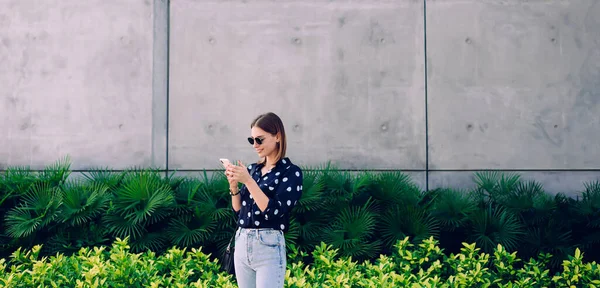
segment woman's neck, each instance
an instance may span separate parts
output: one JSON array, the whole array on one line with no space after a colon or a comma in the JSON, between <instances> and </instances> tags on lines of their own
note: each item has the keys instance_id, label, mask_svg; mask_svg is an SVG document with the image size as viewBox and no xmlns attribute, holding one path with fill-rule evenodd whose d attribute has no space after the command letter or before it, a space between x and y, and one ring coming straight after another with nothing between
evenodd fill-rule
<instances>
[{"instance_id":1,"label":"woman's neck","mask_svg":"<svg viewBox=\"0 0 600 288\"><path fill-rule=\"evenodd\" d=\"M272 156L267 156L265 159L265 166L269 168L271 168L275 166L276 162L276 155L270 155Z\"/></svg>"}]
</instances>

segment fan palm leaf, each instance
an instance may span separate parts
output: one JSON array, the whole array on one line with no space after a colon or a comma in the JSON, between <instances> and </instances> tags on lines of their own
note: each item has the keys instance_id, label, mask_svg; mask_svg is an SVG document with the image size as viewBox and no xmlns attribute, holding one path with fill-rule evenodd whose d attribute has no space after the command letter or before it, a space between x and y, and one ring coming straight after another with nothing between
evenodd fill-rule
<instances>
[{"instance_id":1,"label":"fan palm leaf","mask_svg":"<svg viewBox=\"0 0 600 288\"><path fill-rule=\"evenodd\" d=\"M544 190L541 184L535 181L525 181L517 183L510 191L507 191L503 195L498 195L497 202L502 205L508 210L516 213L520 213L524 211L529 211L534 208L534 205L537 199L541 197L545 194Z\"/></svg>"},{"instance_id":2,"label":"fan palm leaf","mask_svg":"<svg viewBox=\"0 0 600 288\"><path fill-rule=\"evenodd\" d=\"M118 238L125 239L127 236L130 239L135 239L142 236L144 233L148 233L146 227L140 223L135 223L125 218L121 215L113 211L109 211L108 214L105 214L102 220L109 233L111 233L113 237Z\"/></svg>"},{"instance_id":3,"label":"fan palm leaf","mask_svg":"<svg viewBox=\"0 0 600 288\"><path fill-rule=\"evenodd\" d=\"M91 222L77 229L72 229L72 227L65 227L63 226L56 230L54 234L46 241L45 240L42 248L46 251L45 255L60 253L70 254L78 251L83 247L90 247L107 245L109 242L107 231L100 223Z\"/></svg>"},{"instance_id":4,"label":"fan palm leaf","mask_svg":"<svg viewBox=\"0 0 600 288\"><path fill-rule=\"evenodd\" d=\"M303 240L303 242L307 244L318 245L321 240L322 242L323 231L327 230L328 223L324 221L309 221L299 227L299 235Z\"/></svg>"},{"instance_id":5,"label":"fan palm leaf","mask_svg":"<svg viewBox=\"0 0 600 288\"><path fill-rule=\"evenodd\" d=\"M215 232L217 223L204 215L200 214L195 215L184 215L171 219L167 232L168 237L174 245L186 247L194 245L201 245L208 241L213 233Z\"/></svg>"},{"instance_id":6,"label":"fan palm leaf","mask_svg":"<svg viewBox=\"0 0 600 288\"><path fill-rule=\"evenodd\" d=\"M110 199L110 195L107 191L109 187L103 184L97 183L85 183L81 181L72 181L60 187L63 201L61 218L61 222L67 223L71 226L77 226L82 225L91 221L106 211L107 206Z\"/></svg>"},{"instance_id":7,"label":"fan palm leaf","mask_svg":"<svg viewBox=\"0 0 600 288\"><path fill-rule=\"evenodd\" d=\"M374 189L370 190L371 196L384 206L403 204L408 205L414 205L419 201L420 195L420 189L413 181L410 176L398 171L393 172L384 172L377 175L375 179L376 184Z\"/></svg>"},{"instance_id":8,"label":"fan palm leaf","mask_svg":"<svg viewBox=\"0 0 600 288\"><path fill-rule=\"evenodd\" d=\"M574 250L571 244L572 242L572 231L567 224L558 219L555 218L540 226L528 228L528 229L523 238L523 245L519 252L524 254L521 258L535 257L542 253L549 253L552 255L551 264L551 268L558 268L570 253Z\"/></svg>"},{"instance_id":9,"label":"fan palm leaf","mask_svg":"<svg viewBox=\"0 0 600 288\"><path fill-rule=\"evenodd\" d=\"M116 191L115 200L113 204L116 212L125 219L133 224L143 224L141 223L153 224L166 218L175 206L174 196L170 186L161 179L156 173L145 171L134 174L128 178L124 184Z\"/></svg>"},{"instance_id":10,"label":"fan palm leaf","mask_svg":"<svg viewBox=\"0 0 600 288\"><path fill-rule=\"evenodd\" d=\"M484 252L488 253L492 253L497 244L501 244L505 248L510 251L516 249L521 240L521 238L524 234L523 230L523 226L516 216L501 206L493 206L489 203L486 208L473 213L470 218L472 225L472 230L468 241L476 242L478 247L481 247Z\"/></svg>"},{"instance_id":11,"label":"fan palm leaf","mask_svg":"<svg viewBox=\"0 0 600 288\"><path fill-rule=\"evenodd\" d=\"M582 198L576 207L576 211L581 215L589 219L589 226L593 228L600 228L600 181L596 181L594 182L584 183L585 190L582 193Z\"/></svg>"},{"instance_id":12,"label":"fan palm leaf","mask_svg":"<svg viewBox=\"0 0 600 288\"><path fill-rule=\"evenodd\" d=\"M45 167L44 170L39 173L39 178L43 181L49 182L54 185L58 185L64 183L70 174L70 168L71 164L69 155L61 159L52 164Z\"/></svg>"},{"instance_id":13,"label":"fan palm leaf","mask_svg":"<svg viewBox=\"0 0 600 288\"><path fill-rule=\"evenodd\" d=\"M330 209L332 208L337 210L340 205L344 206L345 204L349 203L353 196L353 184L352 177L349 172L345 171L325 171L323 174L323 182L325 185L323 193L326 208Z\"/></svg>"},{"instance_id":14,"label":"fan palm leaf","mask_svg":"<svg viewBox=\"0 0 600 288\"><path fill-rule=\"evenodd\" d=\"M365 258L374 257L378 251L379 247L378 242L374 243L370 243L369 239L373 236L376 226L375 216L371 211L371 202L367 202L366 204L360 207L352 206L341 210L339 214L329 226L322 237L326 243L331 245L336 249L340 249L340 256L350 256L354 258Z\"/></svg>"},{"instance_id":15,"label":"fan palm leaf","mask_svg":"<svg viewBox=\"0 0 600 288\"><path fill-rule=\"evenodd\" d=\"M508 193L514 190L521 180L521 176L516 173L505 173L498 171L481 171L474 173L474 181L477 186L476 192L479 197L479 202L483 205L492 201L496 201L504 197Z\"/></svg>"},{"instance_id":16,"label":"fan palm leaf","mask_svg":"<svg viewBox=\"0 0 600 288\"><path fill-rule=\"evenodd\" d=\"M185 182L186 182L187 178L184 176L178 176L176 171L174 171L166 177L165 182L167 182L171 188L173 190L177 189L178 186Z\"/></svg>"},{"instance_id":17,"label":"fan palm leaf","mask_svg":"<svg viewBox=\"0 0 600 288\"><path fill-rule=\"evenodd\" d=\"M440 225L439 221L435 218L426 210L419 206L407 205L397 205L392 207L382 215L381 224L380 223L381 238L384 244L389 248L396 244L397 241L409 236L413 242L417 243L431 236L439 237Z\"/></svg>"},{"instance_id":18,"label":"fan palm leaf","mask_svg":"<svg viewBox=\"0 0 600 288\"><path fill-rule=\"evenodd\" d=\"M25 237L29 236L45 227L58 217L60 213L60 207L62 203L61 195L56 187L46 182L42 182L32 185L29 191L23 196L20 204L6 213L5 220L8 235L15 238Z\"/></svg>"},{"instance_id":19,"label":"fan palm leaf","mask_svg":"<svg viewBox=\"0 0 600 288\"><path fill-rule=\"evenodd\" d=\"M1 174L0 180L3 194L0 197L0 207L8 200L12 199L17 200L21 196L27 193L33 184L40 182L38 178L28 167L22 167L17 166L13 167L9 167L6 171Z\"/></svg>"},{"instance_id":20,"label":"fan palm leaf","mask_svg":"<svg viewBox=\"0 0 600 288\"><path fill-rule=\"evenodd\" d=\"M124 172L113 172L106 168L100 169L83 172L82 175L85 180L94 184L102 185L107 187L107 191L114 193L121 184L126 175Z\"/></svg>"},{"instance_id":21,"label":"fan palm leaf","mask_svg":"<svg viewBox=\"0 0 600 288\"><path fill-rule=\"evenodd\" d=\"M131 240L131 251L134 253L138 253L144 251L160 251L164 249L168 241L167 237L164 233L156 232L151 232L149 233L144 233L141 237L137 238Z\"/></svg>"},{"instance_id":22,"label":"fan palm leaf","mask_svg":"<svg viewBox=\"0 0 600 288\"><path fill-rule=\"evenodd\" d=\"M477 209L477 205L472 196L465 191L461 190L447 189L440 189L437 193L437 197L431 210L431 215L439 221L441 228L447 231L455 231L457 228L466 226L468 220L468 216Z\"/></svg>"},{"instance_id":23,"label":"fan palm leaf","mask_svg":"<svg viewBox=\"0 0 600 288\"><path fill-rule=\"evenodd\" d=\"M174 200L176 204L173 210L173 215L181 215L193 212L193 208L198 201L198 192L203 184L199 179L191 178L192 179L187 179L179 185L174 189Z\"/></svg>"}]
</instances>

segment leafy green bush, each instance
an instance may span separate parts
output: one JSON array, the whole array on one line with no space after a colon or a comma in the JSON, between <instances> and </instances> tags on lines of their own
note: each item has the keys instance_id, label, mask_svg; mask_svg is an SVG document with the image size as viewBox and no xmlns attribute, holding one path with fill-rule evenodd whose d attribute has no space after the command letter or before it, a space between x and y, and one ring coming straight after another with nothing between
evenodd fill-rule
<instances>
[{"instance_id":1,"label":"leafy green bush","mask_svg":"<svg viewBox=\"0 0 600 288\"><path fill-rule=\"evenodd\" d=\"M40 257L41 246L37 245L31 250L25 251L19 249L12 254L8 264L4 259L0 260L0 284L4 287L191 287L235 287L233 277L220 272L220 266L199 249L187 250L174 248L159 256L152 252L139 253L135 254L130 252L130 247L126 240L117 239L108 252L104 247L82 248L76 253L70 256L59 254L49 257Z\"/></svg>"},{"instance_id":2,"label":"leafy green bush","mask_svg":"<svg viewBox=\"0 0 600 288\"><path fill-rule=\"evenodd\" d=\"M474 243L484 252L491 255L499 243L509 252L517 252L520 259L528 259L548 252L551 256L547 261L551 273L562 268L562 263L579 248L591 260L600 261L600 182L585 183L585 190L575 200L562 194L552 195L545 192L540 183L522 180L518 174L489 171L474 173L475 189L464 191L449 187L422 192L409 176L400 171L352 173L325 166L314 169L304 167L303 195L293 213L289 232L285 234L288 250L304 263L313 263L312 252L323 242L335 249L339 255L361 261L377 259L380 255L390 255L396 251L394 244L408 236L414 244L434 236L446 255L460 252L464 243ZM24 167L12 167L0 174L0 257L7 257L18 248L28 249L43 243L40 255L72 254L85 247L110 246L118 238L129 238L132 253L152 251L158 254L166 253L171 247L203 247L203 251L215 257L221 256L235 228L226 178L220 171L183 177L149 169L132 169L118 173L106 169L83 173L82 177L71 177L69 158L65 158L39 172L33 172ZM515 263L521 269L525 263Z\"/></svg>"},{"instance_id":3,"label":"leafy green bush","mask_svg":"<svg viewBox=\"0 0 600 288\"><path fill-rule=\"evenodd\" d=\"M285 287L600 287L600 266L596 262L584 263L582 253L577 249L574 255L562 263L562 272L551 277L547 266L550 255L543 254L537 259L531 259L520 268L514 268L515 263L520 262L514 252L510 253L500 245L495 248L493 255L482 253L476 245L464 243L460 253L447 256L432 237L414 245L406 238L395 243L391 256L381 255L374 261L357 261L349 257L339 255L339 250L321 242L312 253L315 262L307 265L301 261L288 262ZM6 263L5 259L0 260L0 287L192 287L237 287L235 278L222 272L218 264L200 249L193 248L189 251L185 249L171 248L160 256L153 252L131 253L127 240L117 239L109 250L104 247L82 248L76 253L70 256L59 254L49 257L40 257L40 245L28 251L17 249ZM291 255L294 260L300 255Z\"/></svg>"}]
</instances>

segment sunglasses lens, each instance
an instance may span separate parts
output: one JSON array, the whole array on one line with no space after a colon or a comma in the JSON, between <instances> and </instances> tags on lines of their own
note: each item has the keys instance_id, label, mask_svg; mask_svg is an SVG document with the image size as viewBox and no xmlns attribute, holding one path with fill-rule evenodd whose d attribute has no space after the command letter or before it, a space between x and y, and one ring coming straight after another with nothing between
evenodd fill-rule
<instances>
[{"instance_id":1,"label":"sunglasses lens","mask_svg":"<svg viewBox=\"0 0 600 288\"><path fill-rule=\"evenodd\" d=\"M255 140L257 144L260 145L261 145L263 140L259 138L256 138L248 137L248 142L252 145L254 145Z\"/></svg>"}]
</instances>

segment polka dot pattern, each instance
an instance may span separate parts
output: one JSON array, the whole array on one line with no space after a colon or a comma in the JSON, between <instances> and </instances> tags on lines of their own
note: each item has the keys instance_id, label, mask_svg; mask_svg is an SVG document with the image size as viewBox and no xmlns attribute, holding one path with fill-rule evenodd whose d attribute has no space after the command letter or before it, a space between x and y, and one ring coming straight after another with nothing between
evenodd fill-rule
<instances>
[{"instance_id":1,"label":"polka dot pattern","mask_svg":"<svg viewBox=\"0 0 600 288\"><path fill-rule=\"evenodd\" d=\"M262 174L261 170L265 165L255 163L247 166L251 177L257 182L258 186L268 199L266 210L261 210L256 201L256 197L263 198L256 195L252 196L244 184L240 191L242 208L236 213L238 218L238 225L243 228L272 228L278 230L286 231L289 227L289 220L286 220L287 216L301 198L303 175L301 169L286 157L280 161L269 171Z\"/></svg>"}]
</instances>

